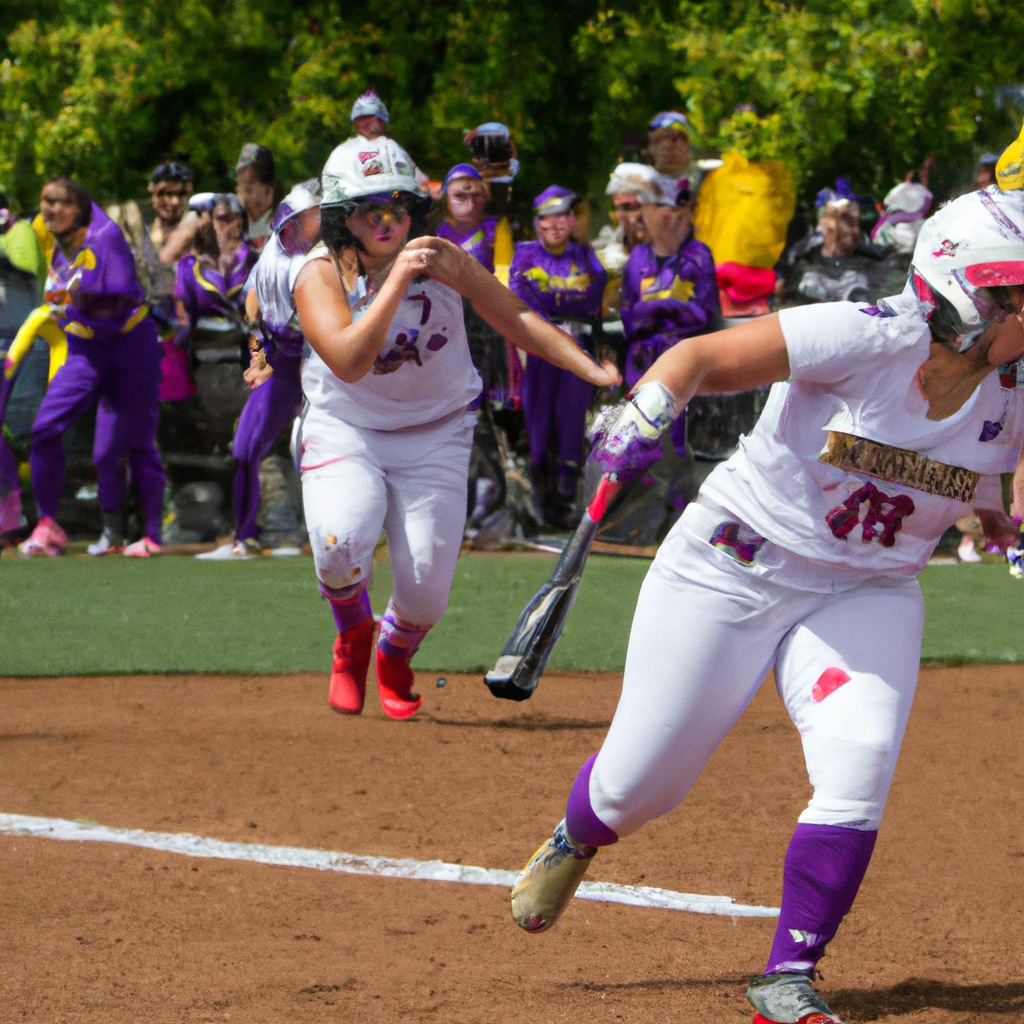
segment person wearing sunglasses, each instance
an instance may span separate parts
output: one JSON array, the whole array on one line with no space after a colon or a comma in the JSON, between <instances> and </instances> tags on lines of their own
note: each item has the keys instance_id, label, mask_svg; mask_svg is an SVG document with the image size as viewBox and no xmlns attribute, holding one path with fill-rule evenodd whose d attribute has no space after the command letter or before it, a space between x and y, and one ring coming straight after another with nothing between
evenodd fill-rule
<instances>
[{"instance_id":1,"label":"person wearing sunglasses","mask_svg":"<svg viewBox=\"0 0 1024 1024\"><path fill-rule=\"evenodd\" d=\"M179 259L174 293L179 327L175 344L186 350L200 316L225 317L240 322L244 309L244 285L258 257L244 238L248 225L246 213L238 197L228 192L207 197L195 197L194 202L203 205L191 252Z\"/></svg>"},{"instance_id":2,"label":"person wearing sunglasses","mask_svg":"<svg viewBox=\"0 0 1024 1024\"><path fill-rule=\"evenodd\" d=\"M621 841L679 805L773 668L775 687L799 733L812 794L796 820L782 870L781 910L764 971L746 988L756 1024L842 1024L813 985L819 961L852 908L872 856L918 679L924 611L918 576L945 531L971 507L983 504L979 481L1014 466L1014 512L1024 514L1024 392L1006 370L1024 358L1024 196L992 187L952 201L921 228L906 289L871 306L847 301L791 308L722 332L687 338L661 355L633 388L631 401L595 449L599 466L622 477L641 474L661 454L660 435L697 393L718 395L771 384L764 414L736 452L711 473L660 547L642 587L632 625L620 700L601 750L585 762L569 792L565 817L523 870L512 891L512 918L525 930L538 933L554 925L600 848ZM773 764L788 752L767 738L763 772L749 798L779 785ZM737 845L759 841L754 830L731 838Z\"/></svg>"},{"instance_id":3,"label":"person wearing sunglasses","mask_svg":"<svg viewBox=\"0 0 1024 1024\"><path fill-rule=\"evenodd\" d=\"M613 365L597 365L569 337L526 308L474 258L445 238L421 237L431 201L417 185L411 166L391 140L380 136L354 149L344 143L330 155L322 173L321 244L292 260L289 276L301 327L310 349L301 373L307 403L295 452L301 468L305 515L321 592L330 602L338 629L329 694L329 706L342 713L359 714L363 707L375 626L366 589L372 575L374 550L383 530L388 543L395 588L381 621L376 653L377 686L385 715L406 719L421 707L409 661L446 606L463 537L469 463L480 378L471 361L464 327L463 298L497 331L518 346L578 374L591 385L608 386L619 381Z\"/></svg>"},{"instance_id":4,"label":"person wearing sunglasses","mask_svg":"<svg viewBox=\"0 0 1024 1024\"><path fill-rule=\"evenodd\" d=\"M316 178L296 185L279 205L272 223L273 233L244 286L246 318L257 327L257 334L249 336L250 364L243 377L251 392L239 418L232 445L236 466L233 490L235 532L233 540L209 552L196 555L197 559L224 560L249 558L262 552L257 521L261 498L259 468L277 439L300 412L302 401L300 370L304 341L289 284L289 270L292 258L306 254L320 236L319 182Z\"/></svg>"}]
</instances>

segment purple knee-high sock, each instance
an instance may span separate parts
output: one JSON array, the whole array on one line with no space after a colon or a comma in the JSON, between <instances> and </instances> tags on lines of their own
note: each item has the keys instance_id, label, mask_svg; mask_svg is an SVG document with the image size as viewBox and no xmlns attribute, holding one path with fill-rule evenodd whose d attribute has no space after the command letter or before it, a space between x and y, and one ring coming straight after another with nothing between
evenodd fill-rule
<instances>
[{"instance_id":1,"label":"purple knee-high sock","mask_svg":"<svg viewBox=\"0 0 1024 1024\"><path fill-rule=\"evenodd\" d=\"M783 897L779 922L765 973L803 973L813 977L816 963L824 954L826 946L851 908L869 863L878 833L828 825L798 824L788 848L785 861Z\"/></svg>"},{"instance_id":2,"label":"purple knee-high sock","mask_svg":"<svg viewBox=\"0 0 1024 1024\"><path fill-rule=\"evenodd\" d=\"M618 841L618 835L598 818L591 804L589 790L590 778L597 755L595 753L582 767L572 787L568 800L566 814L566 829L574 843L586 846L597 846L610 845Z\"/></svg>"},{"instance_id":3,"label":"purple knee-high sock","mask_svg":"<svg viewBox=\"0 0 1024 1024\"><path fill-rule=\"evenodd\" d=\"M363 589L358 596L345 600L329 599L339 633L343 633L360 625L372 612L367 591Z\"/></svg>"}]
</instances>

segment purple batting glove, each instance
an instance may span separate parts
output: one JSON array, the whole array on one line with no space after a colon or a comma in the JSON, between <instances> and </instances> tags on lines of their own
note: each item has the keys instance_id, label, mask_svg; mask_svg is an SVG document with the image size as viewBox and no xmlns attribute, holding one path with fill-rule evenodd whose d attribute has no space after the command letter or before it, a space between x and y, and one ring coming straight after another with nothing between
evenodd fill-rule
<instances>
[{"instance_id":1,"label":"purple batting glove","mask_svg":"<svg viewBox=\"0 0 1024 1024\"><path fill-rule=\"evenodd\" d=\"M593 448L590 458L598 463L605 473L614 474L616 481L624 482L642 474L662 456L661 436L677 414L676 404L669 390L658 381L650 381L631 391L623 405L609 410L596 422L591 437Z\"/></svg>"}]
</instances>

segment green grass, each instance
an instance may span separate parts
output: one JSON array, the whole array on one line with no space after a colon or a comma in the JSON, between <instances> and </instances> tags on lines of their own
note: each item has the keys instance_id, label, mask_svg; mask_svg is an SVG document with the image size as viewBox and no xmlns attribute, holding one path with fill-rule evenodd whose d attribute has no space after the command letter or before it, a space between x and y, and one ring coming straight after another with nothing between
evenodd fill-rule
<instances>
[{"instance_id":1,"label":"green grass","mask_svg":"<svg viewBox=\"0 0 1024 1024\"><path fill-rule=\"evenodd\" d=\"M328 607L317 592L311 559L266 559L235 563L201 562L186 558L92 560L71 557L23 562L5 557L0 563L0 675L116 674L172 672L249 672L328 671L335 629ZM476 556L460 560L447 615L424 643L413 664L423 670L474 671L491 667L523 605L550 573L554 557ZM925 660L992 663L1024 661L1024 634L1018 624L1024 601L1024 583L1011 579L1002 565L927 568L921 576L927 608L924 648ZM618 669L623 666L630 620L648 561L595 556L591 558L574 610L550 661L551 668ZM370 596L378 615L385 606L391 582L390 568L378 566Z\"/></svg>"}]
</instances>

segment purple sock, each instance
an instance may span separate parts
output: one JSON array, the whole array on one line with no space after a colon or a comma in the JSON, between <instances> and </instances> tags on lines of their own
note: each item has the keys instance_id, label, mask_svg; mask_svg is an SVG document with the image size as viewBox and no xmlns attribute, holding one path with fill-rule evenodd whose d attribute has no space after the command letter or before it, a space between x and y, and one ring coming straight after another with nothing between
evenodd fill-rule
<instances>
[{"instance_id":1,"label":"purple sock","mask_svg":"<svg viewBox=\"0 0 1024 1024\"><path fill-rule=\"evenodd\" d=\"M581 769L572 787L568 800L566 814L566 829L574 843L587 846L597 846L610 845L618 841L618 835L599 819L592 807L589 794L590 777L597 754L594 754Z\"/></svg>"},{"instance_id":2,"label":"purple sock","mask_svg":"<svg viewBox=\"0 0 1024 1024\"><path fill-rule=\"evenodd\" d=\"M785 861L783 897L779 922L765 973L804 973L812 976L817 962L824 954L826 946L851 908L869 863L878 831L864 831L830 825L798 824L788 848Z\"/></svg>"},{"instance_id":3,"label":"purple sock","mask_svg":"<svg viewBox=\"0 0 1024 1024\"><path fill-rule=\"evenodd\" d=\"M396 614L393 604L390 602L381 621L377 648L384 654L405 660L412 658L431 626L421 626L405 623Z\"/></svg>"},{"instance_id":4,"label":"purple sock","mask_svg":"<svg viewBox=\"0 0 1024 1024\"><path fill-rule=\"evenodd\" d=\"M343 633L358 626L372 613L367 592L364 588L356 597L345 600L329 599L339 632Z\"/></svg>"}]
</instances>

